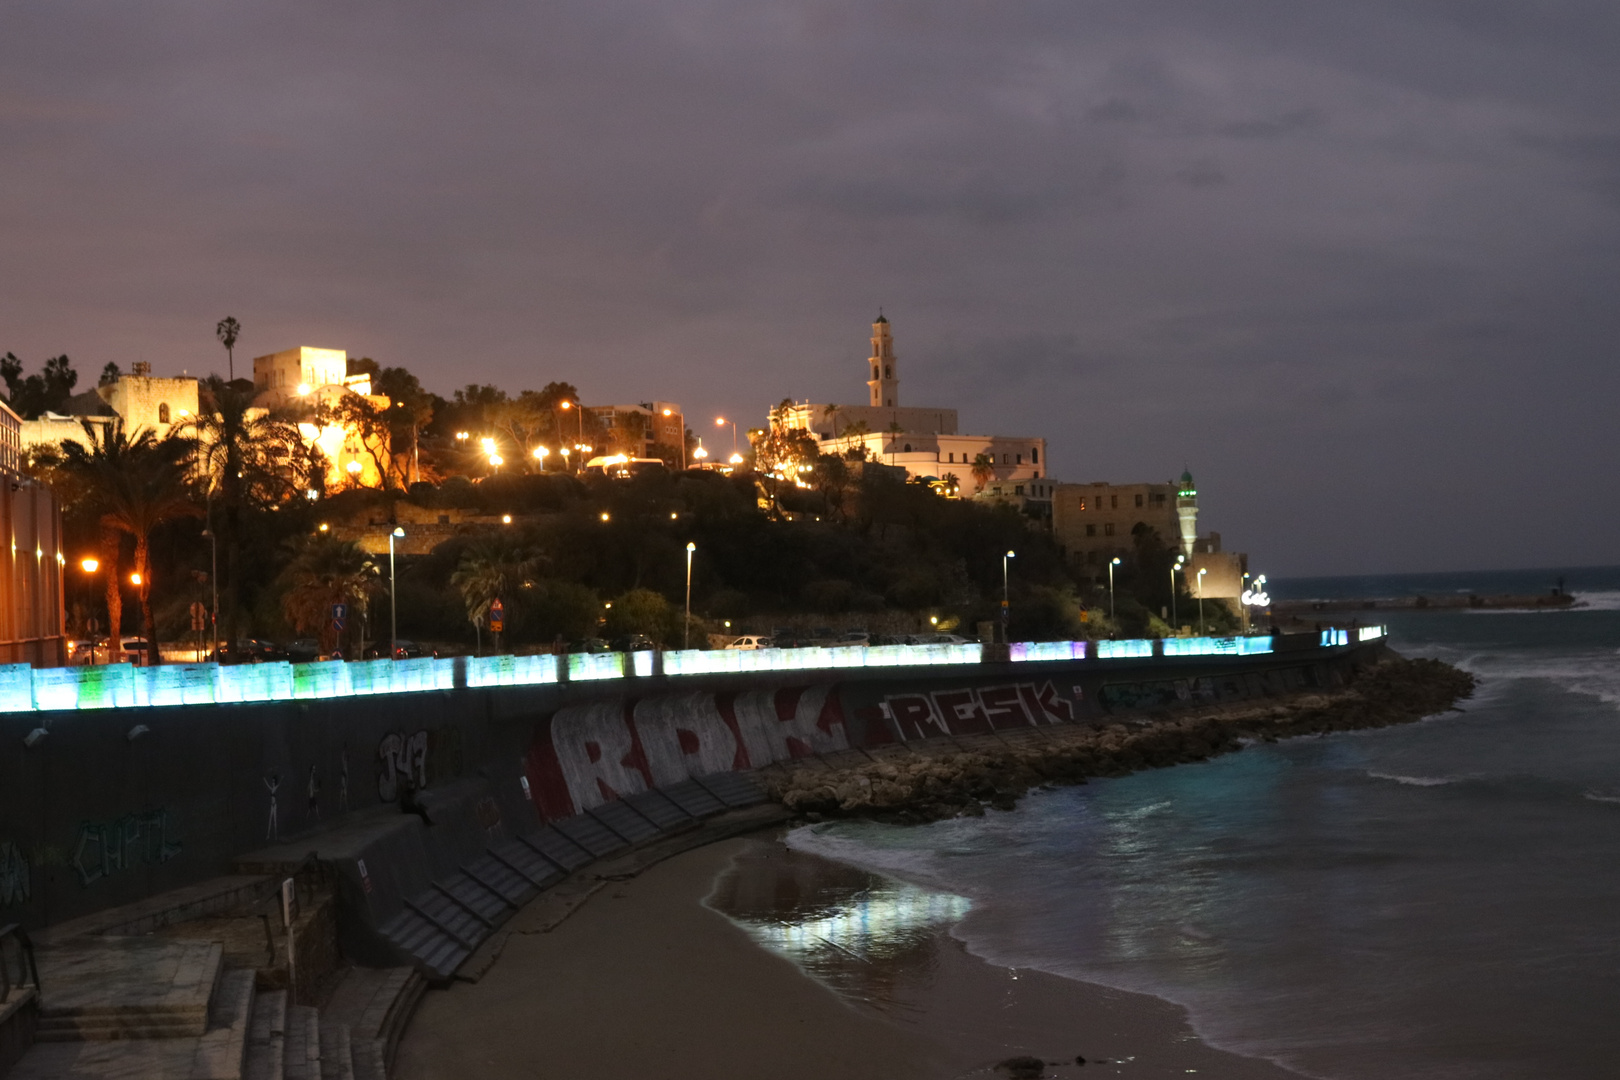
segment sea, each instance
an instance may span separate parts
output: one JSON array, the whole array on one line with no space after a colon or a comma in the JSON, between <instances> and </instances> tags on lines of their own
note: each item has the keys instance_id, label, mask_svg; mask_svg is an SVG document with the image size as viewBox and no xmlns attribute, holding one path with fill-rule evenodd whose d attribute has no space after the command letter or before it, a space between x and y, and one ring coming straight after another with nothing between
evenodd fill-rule
<instances>
[{"instance_id":1,"label":"sea","mask_svg":"<svg viewBox=\"0 0 1620 1080\"><path fill-rule=\"evenodd\" d=\"M1542 594L1562 583L1580 606L1558 611L1431 610L1387 613L1392 646L1403 655L1441 658L1478 676L1477 693L1458 710L1411 725L1261 744L1212 760L1029 795L1014 810L911 827L844 821L793 830L788 847L875 875L889 886L851 891L840 905L821 905L798 927L779 920L763 942L801 959L822 942L855 955L936 928L986 961L1154 995L1181 1004L1204 1042L1328 1080L1620 1077L1620 567L1272 581L1274 599L1390 597L1417 593Z\"/></svg>"}]
</instances>

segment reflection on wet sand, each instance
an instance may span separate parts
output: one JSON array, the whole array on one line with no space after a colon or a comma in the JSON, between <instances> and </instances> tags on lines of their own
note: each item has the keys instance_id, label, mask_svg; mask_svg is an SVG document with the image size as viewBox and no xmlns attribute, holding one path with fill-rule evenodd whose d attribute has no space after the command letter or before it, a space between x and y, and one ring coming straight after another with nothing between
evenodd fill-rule
<instances>
[{"instance_id":1,"label":"reflection on wet sand","mask_svg":"<svg viewBox=\"0 0 1620 1080\"><path fill-rule=\"evenodd\" d=\"M966 898L919 887L763 841L753 841L739 853L718 880L705 903L741 926L762 946L789 959L808 974L850 1000L860 1002L896 1019L918 1011L917 1002L937 973L945 930L967 913L971 905Z\"/></svg>"}]
</instances>

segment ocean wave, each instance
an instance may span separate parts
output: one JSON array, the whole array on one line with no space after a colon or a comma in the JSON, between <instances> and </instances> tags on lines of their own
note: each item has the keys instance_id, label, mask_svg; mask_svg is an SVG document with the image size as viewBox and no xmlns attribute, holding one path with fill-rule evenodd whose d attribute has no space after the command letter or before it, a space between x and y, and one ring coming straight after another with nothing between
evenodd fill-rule
<instances>
[{"instance_id":1,"label":"ocean wave","mask_svg":"<svg viewBox=\"0 0 1620 1080\"><path fill-rule=\"evenodd\" d=\"M1583 792L1583 797L1590 801L1601 803L1620 804L1620 794L1604 793L1591 791Z\"/></svg>"},{"instance_id":2,"label":"ocean wave","mask_svg":"<svg viewBox=\"0 0 1620 1080\"><path fill-rule=\"evenodd\" d=\"M1477 775L1430 777L1409 776L1368 770L1366 774L1370 778L1387 780L1408 786L1427 787L1442 786L1465 780L1476 779Z\"/></svg>"}]
</instances>

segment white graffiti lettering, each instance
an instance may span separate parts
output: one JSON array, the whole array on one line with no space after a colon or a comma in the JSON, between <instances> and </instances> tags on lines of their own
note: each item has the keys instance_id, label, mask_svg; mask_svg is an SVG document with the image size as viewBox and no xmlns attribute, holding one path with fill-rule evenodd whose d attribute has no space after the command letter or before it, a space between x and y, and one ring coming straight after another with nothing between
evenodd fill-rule
<instances>
[{"instance_id":1,"label":"white graffiti lettering","mask_svg":"<svg viewBox=\"0 0 1620 1080\"><path fill-rule=\"evenodd\" d=\"M695 693L660 697L638 702L634 709L634 719L654 787L681 782L692 775L703 775L731 770L736 760L737 740L719 713L712 693Z\"/></svg>"},{"instance_id":2,"label":"white graffiti lettering","mask_svg":"<svg viewBox=\"0 0 1620 1080\"><path fill-rule=\"evenodd\" d=\"M624 702L609 701L567 707L559 711L552 720L551 737L560 768L576 809L580 811L602 804L610 799L639 793L647 788L644 777L629 761L633 751L632 735L624 718Z\"/></svg>"},{"instance_id":3,"label":"white graffiti lettering","mask_svg":"<svg viewBox=\"0 0 1620 1080\"><path fill-rule=\"evenodd\" d=\"M427 786L428 732L421 730L407 737L394 733L387 734L380 742L377 749L378 781L378 797L384 802L395 802L399 796L399 784L402 779L409 780L418 790Z\"/></svg>"}]
</instances>

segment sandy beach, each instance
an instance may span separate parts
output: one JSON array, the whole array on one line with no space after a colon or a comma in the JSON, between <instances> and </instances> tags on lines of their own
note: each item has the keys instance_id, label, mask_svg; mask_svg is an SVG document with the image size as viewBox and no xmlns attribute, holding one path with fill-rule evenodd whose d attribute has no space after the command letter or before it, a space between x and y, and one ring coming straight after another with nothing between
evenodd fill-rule
<instances>
[{"instance_id":1,"label":"sandy beach","mask_svg":"<svg viewBox=\"0 0 1620 1080\"><path fill-rule=\"evenodd\" d=\"M1274 1065L1214 1050L1195 1038L1181 1009L1161 1000L1022 970L995 968L968 954L941 926L898 932L893 947L866 956L830 941L823 955L850 954L840 965L805 968L763 944L750 924L786 940L813 933L814 906L804 894L805 860L766 834L722 841L684 852L624 880L597 880L595 867L570 885L591 895L562 919L557 904L538 901L514 918L504 950L479 981L428 994L401 1045L396 1070L404 1080L607 1077L677 1080L990 1077L998 1061L1024 1054L1044 1059L1046 1077L1106 1075L1283 1080L1297 1075ZM851 872L829 863L820 872L834 879Z\"/></svg>"}]
</instances>

